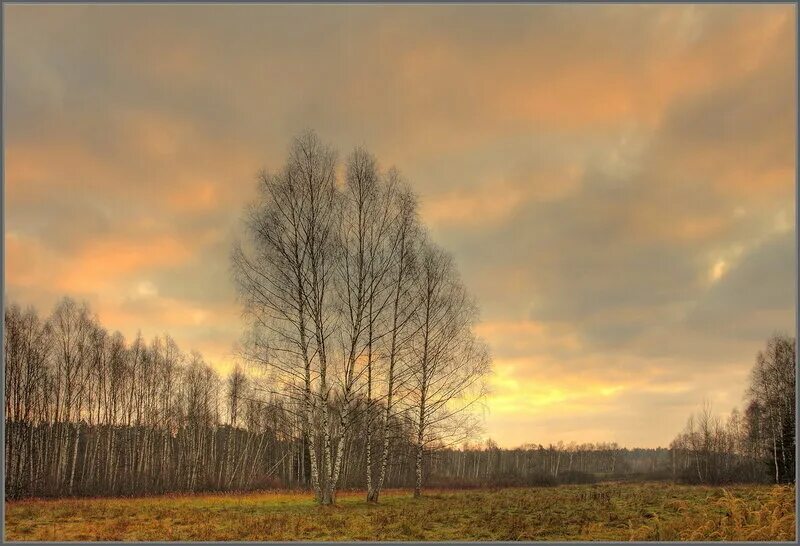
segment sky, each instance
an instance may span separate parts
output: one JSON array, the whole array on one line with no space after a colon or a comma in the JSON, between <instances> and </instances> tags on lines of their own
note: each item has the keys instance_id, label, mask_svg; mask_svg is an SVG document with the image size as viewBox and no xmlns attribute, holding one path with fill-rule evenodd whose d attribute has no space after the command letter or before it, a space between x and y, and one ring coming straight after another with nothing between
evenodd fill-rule
<instances>
[{"instance_id":1,"label":"sky","mask_svg":"<svg viewBox=\"0 0 800 546\"><path fill-rule=\"evenodd\" d=\"M223 374L231 368L243 325L229 272L229 250L241 231L242 208L256 196L256 173L282 166L291 138L310 127L343 156L360 144L372 150L383 167L398 167L420 197L421 215L434 240L452 252L466 285L481 306L479 332L489 343L494 360L484 433L506 448L528 443L615 441L624 446L665 447L706 399L722 415L741 404L754 356L773 332L795 332L795 79L795 7L791 5L449 5L383 6L369 5L5 5L4 9L5 299L48 313L64 294L89 303L103 325L131 337L171 334L183 350L198 350Z\"/></svg>"}]
</instances>

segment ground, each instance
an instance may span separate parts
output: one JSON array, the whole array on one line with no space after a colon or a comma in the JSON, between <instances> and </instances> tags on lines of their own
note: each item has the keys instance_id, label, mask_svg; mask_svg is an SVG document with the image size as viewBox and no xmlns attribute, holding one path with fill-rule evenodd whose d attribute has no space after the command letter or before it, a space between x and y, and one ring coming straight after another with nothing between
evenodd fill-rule
<instances>
[{"instance_id":1,"label":"ground","mask_svg":"<svg viewBox=\"0 0 800 546\"><path fill-rule=\"evenodd\" d=\"M414 499L408 491L386 491L379 506L366 504L363 492L341 492L337 507L316 507L308 494L289 492L265 492L234 494L175 495L145 498L33 500L6 502L5 540L253 540L735 540L795 540L795 487L749 486L713 487L676 485L661 483L632 484L607 484L489 490L429 491L422 499Z\"/></svg>"}]
</instances>

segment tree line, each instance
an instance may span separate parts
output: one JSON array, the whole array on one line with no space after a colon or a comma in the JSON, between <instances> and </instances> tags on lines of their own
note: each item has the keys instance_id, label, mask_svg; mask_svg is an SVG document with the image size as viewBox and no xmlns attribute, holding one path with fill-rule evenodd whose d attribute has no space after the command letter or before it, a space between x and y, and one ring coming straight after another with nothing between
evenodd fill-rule
<instances>
[{"instance_id":1,"label":"tree line","mask_svg":"<svg viewBox=\"0 0 800 546\"><path fill-rule=\"evenodd\" d=\"M104 329L86 306L64 298L49 316L41 319L34 309L11 305L5 309L4 345L6 418L5 469L7 498L38 496L123 495L286 488L311 489L310 448L298 402L264 393L264 377L236 368L223 378L196 353L183 353L167 335L146 342L140 335L130 342ZM497 487L589 483L599 480L672 480L702 483L793 481L794 450L791 370L793 339L777 337L758 356L744 416L735 410L724 423L707 406L689 421L686 429L667 449L625 449L614 443L529 445L504 450L492 442L454 446L444 439L429 444L422 461L426 485L437 487ZM352 433L346 436L339 486L350 489L366 487L367 438L381 439L385 407L380 404L370 417L365 397L356 402ZM386 487L414 487L417 482L416 421L400 411L390 417L389 456L383 481Z\"/></svg>"},{"instance_id":2,"label":"tree line","mask_svg":"<svg viewBox=\"0 0 800 546\"><path fill-rule=\"evenodd\" d=\"M7 498L58 496L137 495L171 492L225 491L273 488L313 488L310 446L301 401L269 394L265 376L236 367L223 378L197 352L184 353L168 335L146 340L139 334L130 343L120 333L107 331L87 306L65 298L44 319L33 309L11 304L5 309L4 332L5 388L5 469ZM513 450L500 449L493 443L452 446L452 435L444 435L426 442L421 465L427 484L438 487L467 487L547 484L593 480L596 473L618 476L655 468L652 456L621 449L615 444L526 446ZM372 402L363 396L355 400L350 433L345 436L339 486L364 489L370 465L368 443L371 438L381 456L384 430L389 430L383 485L390 487L418 487L419 430L416 411L393 411L386 426L386 402ZM329 403L332 415L342 411L339 401ZM407 397L409 409L419 398Z\"/></svg>"},{"instance_id":3,"label":"tree line","mask_svg":"<svg viewBox=\"0 0 800 546\"><path fill-rule=\"evenodd\" d=\"M768 340L764 349L758 352L747 389L744 413L735 408L724 422L715 414L707 402L699 412L689 417L686 427L670 445L673 454L674 474L681 480L696 483L720 483L750 481L760 481L776 483L795 483L796 423L795 419L796 367L796 347L794 338L777 333Z\"/></svg>"}]
</instances>

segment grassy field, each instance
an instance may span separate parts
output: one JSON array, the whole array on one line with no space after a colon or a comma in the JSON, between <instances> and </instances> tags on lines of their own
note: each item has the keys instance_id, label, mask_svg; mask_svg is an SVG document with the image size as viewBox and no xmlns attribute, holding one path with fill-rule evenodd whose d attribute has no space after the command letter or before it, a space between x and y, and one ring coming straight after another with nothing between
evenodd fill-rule
<instances>
[{"instance_id":1,"label":"grassy field","mask_svg":"<svg viewBox=\"0 0 800 546\"><path fill-rule=\"evenodd\" d=\"M27 500L6 503L6 540L450 540L795 540L795 488L762 486L703 487L654 484L605 484L498 490L430 491L423 499L413 499L408 491L388 491L378 506L365 504L362 492L341 493L336 507L316 507L308 495L288 492L267 492L240 494L182 495L126 499L91 499Z\"/></svg>"}]
</instances>

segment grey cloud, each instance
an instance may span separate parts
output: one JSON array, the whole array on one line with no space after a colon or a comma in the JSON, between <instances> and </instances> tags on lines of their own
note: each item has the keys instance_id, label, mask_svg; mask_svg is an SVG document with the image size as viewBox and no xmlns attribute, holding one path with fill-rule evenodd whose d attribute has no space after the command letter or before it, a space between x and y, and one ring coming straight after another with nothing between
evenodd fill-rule
<instances>
[{"instance_id":1,"label":"grey cloud","mask_svg":"<svg viewBox=\"0 0 800 546\"><path fill-rule=\"evenodd\" d=\"M796 298L796 239L794 233L784 233L768 239L742 257L740 262L711 288L687 317L687 326L710 333L722 333L732 337L762 340L776 331L793 331L794 313Z\"/></svg>"},{"instance_id":2,"label":"grey cloud","mask_svg":"<svg viewBox=\"0 0 800 546\"><path fill-rule=\"evenodd\" d=\"M34 202L16 202L14 210L14 231L26 237L30 237L40 241L51 250L60 253L74 252L80 244L92 238L109 234L118 218L113 218L109 210L88 195L80 201L68 199L58 193L54 193L43 197Z\"/></svg>"}]
</instances>

